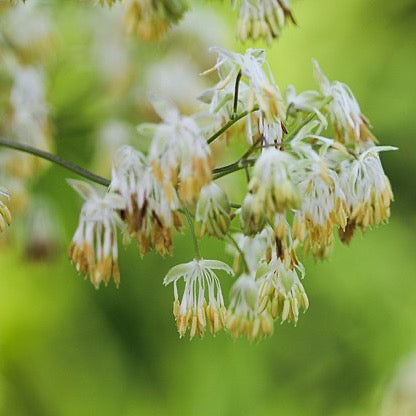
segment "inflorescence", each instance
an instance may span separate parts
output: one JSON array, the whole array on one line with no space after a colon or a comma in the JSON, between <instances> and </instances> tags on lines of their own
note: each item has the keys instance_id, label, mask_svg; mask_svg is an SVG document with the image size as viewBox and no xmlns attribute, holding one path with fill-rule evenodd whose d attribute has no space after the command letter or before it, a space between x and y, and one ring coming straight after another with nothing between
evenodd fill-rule
<instances>
[{"instance_id":1,"label":"inflorescence","mask_svg":"<svg viewBox=\"0 0 416 416\"><path fill-rule=\"evenodd\" d=\"M70 180L70 184L84 199L78 226L73 237L69 255L77 270L91 281L96 288L113 280L118 287L120 280L118 261L118 235L122 234L125 245L136 240L141 256L152 250L163 256L172 253L174 232L190 229L196 254L188 263L175 266L166 274L163 283L174 287L173 313L180 336L202 336L207 330L213 334L226 329L232 336L258 340L272 334L275 321L297 323L301 312L308 310L309 302L304 286L305 269L298 257L309 254L320 261L331 254L336 230L342 242L348 244L358 228L363 232L388 220L393 196L389 180L384 172L379 154L396 148L378 145L369 124L350 88L342 82L329 80L314 60L313 65L317 88L299 93L291 85L283 93L275 81L263 49L248 49L243 55L220 47L211 49L217 56L217 63L203 74L216 74L218 81L199 95L201 110L192 115L185 115L167 98L150 94L149 99L161 122L138 127L152 138L148 152L142 152L130 145L123 145L113 154L111 180L96 180L108 189L101 192L85 182ZM5 130L18 139L31 133L28 144L48 150L47 107L45 103L41 73L32 68L23 68L12 54L6 54L7 72L14 82L10 97L12 111ZM238 36L241 40L262 38L268 41L278 36L286 21L294 20L288 1L242 0L234 3L239 6ZM186 8L181 0L169 1L131 0L127 19L131 28L145 38L160 38L171 23L178 20ZM198 241L207 236L222 240L234 259L232 267L221 261L204 259L201 255ZM245 172L246 185L240 201L230 201L229 192L217 180L239 171ZM222 154L226 154L230 144L242 136L246 148L244 154L231 164L219 166ZM0 189L0 231L10 224L9 193ZM235 277L228 298L223 296L221 282L224 274ZM98 0L101 4L114 5L118 0ZM19 172L22 177L31 173Z\"/></svg>"}]
</instances>

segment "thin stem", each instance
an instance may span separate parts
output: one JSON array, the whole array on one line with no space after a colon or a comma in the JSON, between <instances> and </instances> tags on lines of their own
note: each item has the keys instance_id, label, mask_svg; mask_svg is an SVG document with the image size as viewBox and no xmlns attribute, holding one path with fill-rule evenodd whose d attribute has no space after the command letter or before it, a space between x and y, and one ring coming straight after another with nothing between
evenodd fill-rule
<instances>
[{"instance_id":1,"label":"thin stem","mask_svg":"<svg viewBox=\"0 0 416 416\"><path fill-rule=\"evenodd\" d=\"M207 141L208 144L210 144L214 141L237 122L248 115L249 114L258 110L259 108L257 105L250 110L247 110L237 115L232 119L227 122L223 127L210 137Z\"/></svg>"},{"instance_id":2,"label":"thin stem","mask_svg":"<svg viewBox=\"0 0 416 416\"><path fill-rule=\"evenodd\" d=\"M239 161L221 168L214 169L214 173L213 178L215 180L234 172L238 171L246 168L244 167L252 165L256 162L257 158L252 158L254 159L247 159L239 160Z\"/></svg>"},{"instance_id":3,"label":"thin stem","mask_svg":"<svg viewBox=\"0 0 416 416\"><path fill-rule=\"evenodd\" d=\"M195 256L196 260L202 259L201 258L198 242L195 232L194 227L193 221L190 214L188 209L185 206L184 211L190 230L192 235L195 253Z\"/></svg>"},{"instance_id":4,"label":"thin stem","mask_svg":"<svg viewBox=\"0 0 416 416\"><path fill-rule=\"evenodd\" d=\"M81 176L94 182L107 187L110 185L110 180L107 179L93 173L73 163L62 158L61 157L31 146L6 139L0 137L0 146L3 146L17 150L39 157L59 165L71 171L76 173Z\"/></svg>"},{"instance_id":5,"label":"thin stem","mask_svg":"<svg viewBox=\"0 0 416 416\"><path fill-rule=\"evenodd\" d=\"M235 85L234 97L233 108L233 118L236 116L238 107L238 106L239 86L242 75L241 69L237 75Z\"/></svg>"},{"instance_id":6,"label":"thin stem","mask_svg":"<svg viewBox=\"0 0 416 416\"><path fill-rule=\"evenodd\" d=\"M243 252L236 241L231 235L232 234L227 234L227 236L238 252L241 258L244 268L245 272L248 273L250 272L245 256Z\"/></svg>"}]
</instances>

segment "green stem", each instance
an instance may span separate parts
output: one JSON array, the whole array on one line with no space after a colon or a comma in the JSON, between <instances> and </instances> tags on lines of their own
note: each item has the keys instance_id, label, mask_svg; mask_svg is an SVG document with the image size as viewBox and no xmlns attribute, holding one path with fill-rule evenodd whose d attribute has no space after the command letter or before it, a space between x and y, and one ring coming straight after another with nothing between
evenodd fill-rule
<instances>
[{"instance_id":1,"label":"green stem","mask_svg":"<svg viewBox=\"0 0 416 416\"><path fill-rule=\"evenodd\" d=\"M198 242L195 232L194 227L193 221L190 214L188 209L185 206L184 211L185 215L191 232L194 246L196 260L202 259L201 258Z\"/></svg>"},{"instance_id":2,"label":"green stem","mask_svg":"<svg viewBox=\"0 0 416 416\"><path fill-rule=\"evenodd\" d=\"M246 159L240 160L232 164L222 167L213 170L214 176L213 174L213 179L215 180L234 172L244 169L248 166L252 165L256 162L257 158L252 158L254 159Z\"/></svg>"},{"instance_id":3,"label":"green stem","mask_svg":"<svg viewBox=\"0 0 416 416\"><path fill-rule=\"evenodd\" d=\"M210 144L214 141L224 133L237 122L248 115L249 114L258 110L259 108L257 105L250 110L245 111L237 115L232 119L227 122L223 127L210 137L207 141L208 144Z\"/></svg>"},{"instance_id":4,"label":"green stem","mask_svg":"<svg viewBox=\"0 0 416 416\"><path fill-rule=\"evenodd\" d=\"M243 252L236 241L231 235L232 234L227 234L227 236L238 252L241 258L244 268L245 272L248 273L250 272L245 256Z\"/></svg>"},{"instance_id":5,"label":"green stem","mask_svg":"<svg viewBox=\"0 0 416 416\"><path fill-rule=\"evenodd\" d=\"M59 165L89 180L101 185L109 187L110 183L110 180L97 175L77 165L58 156L22 143L20 143L3 138L0 137L0 146L3 146L17 150L39 157Z\"/></svg>"}]
</instances>

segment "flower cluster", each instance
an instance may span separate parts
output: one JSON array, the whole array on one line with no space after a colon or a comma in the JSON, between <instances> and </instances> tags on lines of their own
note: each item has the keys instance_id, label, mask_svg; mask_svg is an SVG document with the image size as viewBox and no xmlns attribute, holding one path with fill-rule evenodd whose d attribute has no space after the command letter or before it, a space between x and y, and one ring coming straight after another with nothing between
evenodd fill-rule
<instances>
[{"instance_id":1,"label":"flower cluster","mask_svg":"<svg viewBox=\"0 0 416 416\"><path fill-rule=\"evenodd\" d=\"M299 248L319 259L324 259L331 253L336 228L343 242L349 243L356 227L363 230L388 220L392 198L391 187L380 162L379 153L392 147L376 146L369 135L350 135L352 131L363 132L362 127L354 128L352 112L359 109L356 99L344 84L330 81L319 71L319 91L308 91L297 94L293 87L288 88L284 99L266 68L264 51L249 49L245 55L218 49L219 59L215 67L221 80L214 88L203 94L210 118L227 119L231 133L241 111L251 118L246 151L241 159L230 165L215 167L210 145L210 130L200 125L202 114L184 117L170 101L154 95L150 96L155 112L162 120L157 124L143 124L138 129L152 139L146 156L131 146L121 146L113 156L112 179L106 195L101 197L92 188L78 182L72 184L86 200L72 245L70 255L78 270L89 275L95 287L113 277L118 285L117 250L117 229L122 229L131 237L136 238L142 255L154 248L162 256L172 251L173 231L181 228L183 215L191 226L197 257L191 262L173 267L165 276L164 285L174 284L174 314L179 335L202 336L208 328L214 335L223 328L235 337L244 336L254 341L273 334L275 320L297 323L301 312L308 309L309 301L302 282L306 272L298 257ZM228 241L229 252L234 256L234 271L240 274L231 288L229 305L227 309L216 270L221 270L233 275L232 269L221 261L200 259L197 239L207 235ZM240 204L230 204L228 193L213 180L244 168L247 178L247 191ZM230 234L233 221L242 232ZM183 279L183 295L179 295L179 283ZM322 78L329 87L322 88Z\"/></svg>"},{"instance_id":2,"label":"flower cluster","mask_svg":"<svg viewBox=\"0 0 416 416\"><path fill-rule=\"evenodd\" d=\"M297 323L301 313L309 308L309 300L303 284L306 272L298 257L309 254L320 260L328 257L333 249L336 231L343 243L350 243L356 229L365 230L388 221L393 196L390 184L381 164L380 153L395 148L377 145L367 120L350 88L339 81L331 81L314 61L317 89L300 92L290 85L284 94L275 81L262 49L249 49L243 54L220 48L212 48L217 55L216 65L204 73L219 77L214 86L201 92L198 112L184 115L169 99L150 94L152 118L159 117L159 122L141 124L138 128L141 137L149 140L148 151L139 151L133 144L128 127L117 123L104 130L105 151L102 158L105 165L111 155L111 179L100 178L80 168L76 171L106 187L102 193L85 182L70 181L71 186L85 199L68 255L77 269L97 287L112 281L119 285L118 240L121 231L124 244L136 239L141 256L152 250L163 256L173 252L174 232L183 230L183 220L187 221L196 252L192 261L175 266L165 275L164 285L174 284L173 313L180 336L201 336L208 330L215 335L221 330L227 331L234 337L244 336L253 341L272 335L276 321ZM35 65L23 65L26 60L4 47L4 69L9 80L8 103L2 135L44 150L50 149L48 111L42 73ZM145 39L159 39L171 24L181 17L186 7L182 0L167 1L135 0L94 0L94 2L114 7L127 7L127 25ZM277 37L287 20L294 20L286 0L241 0L238 33L241 40ZM233 268L218 260L206 260L201 257L198 240L206 236L224 241L234 260ZM39 169L33 163L8 163L9 153L1 151L0 160L7 175L15 168L14 177L28 178ZM11 222L7 192L0 191L0 232ZM243 154L235 162L226 164L235 152L229 149L242 132L245 137ZM219 272L237 276L231 287L229 299L223 297ZM246 185L216 180L243 170ZM3 40L7 38L6 28L0 27L0 45L3 54ZM28 53L24 40L16 48ZM0 181L10 189L6 174ZM44 39L46 31L38 31L39 39Z\"/></svg>"}]
</instances>

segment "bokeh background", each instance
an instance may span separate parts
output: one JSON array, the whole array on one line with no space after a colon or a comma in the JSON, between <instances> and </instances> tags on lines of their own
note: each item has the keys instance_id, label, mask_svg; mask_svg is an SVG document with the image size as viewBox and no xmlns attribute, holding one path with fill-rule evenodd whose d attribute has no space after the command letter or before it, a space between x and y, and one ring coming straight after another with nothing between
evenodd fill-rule
<instances>
[{"instance_id":1,"label":"bokeh background","mask_svg":"<svg viewBox=\"0 0 416 416\"><path fill-rule=\"evenodd\" d=\"M307 275L304 284L312 304L295 329L289 325L277 326L274 336L255 345L243 340L234 341L226 334L191 341L178 338L171 311L172 291L162 286L162 277L173 264L189 261L192 241L185 235L176 235L174 256L162 260L152 253L141 260L134 246L120 250L121 285L118 290L111 285L98 291L76 274L65 255L77 223L81 200L64 182L71 174L53 165L29 185L33 195L44 195L50 202L61 229L55 237L53 261L39 262L27 259L27 232L24 227L2 244L0 255L0 414L5 416L170 415L226 416L251 415L416 416L416 405L409 404L416 396L416 284L416 187L416 133L416 3L412 0L352 0L338 3L330 0L293 0L298 27L288 27L279 41L266 50L280 88L293 84L300 90L313 87L311 58L316 58L330 78L342 80L351 86L381 143L400 147L400 151L381 155L396 196L390 224L356 237L348 248L337 244L330 260L320 264L306 259ZM191 2L194 8L164 42L150 45L124 33L121 14L74 0L41 0L38 7L53 23L53 40L44 53L47 89L56 153L107 176L114 136L144 148L147 142L136 135L135 125L154 117L146 102L146 91L158 89L172 97L186 113L194 108L194 97L209 81L196 76L213 62L206 49L213 44L245 50L233 40L235 17L227 2ZM204 255L232 261L221 243L211 240L203 244ZM232 179L227 186L237 188ZM18 218L12 227L20 228Z\"/></svg>"}]
</instances>

